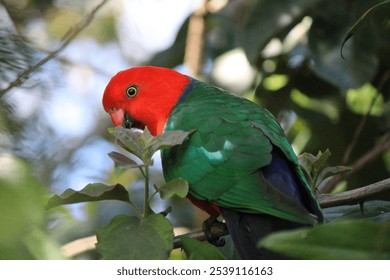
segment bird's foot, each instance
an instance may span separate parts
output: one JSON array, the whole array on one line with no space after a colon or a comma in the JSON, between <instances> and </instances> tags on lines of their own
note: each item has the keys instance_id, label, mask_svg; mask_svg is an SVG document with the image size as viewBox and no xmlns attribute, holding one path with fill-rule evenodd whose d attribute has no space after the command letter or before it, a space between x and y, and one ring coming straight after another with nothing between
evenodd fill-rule
<instances>
[{"instance_id":1,"label":"bird's foot","mask_svg":"<svg viewBox=\"0 0 390 280\"><path fill-rule=\"evenodd\" d=\"M218 216L212 216L203 222L202 227L204 233L208 242L217 247L223 247L225 243L225 239L221 237L224 236L228 234L229 233L227 227L225 223L218 220Z\"/></svg>"}]
</instances>

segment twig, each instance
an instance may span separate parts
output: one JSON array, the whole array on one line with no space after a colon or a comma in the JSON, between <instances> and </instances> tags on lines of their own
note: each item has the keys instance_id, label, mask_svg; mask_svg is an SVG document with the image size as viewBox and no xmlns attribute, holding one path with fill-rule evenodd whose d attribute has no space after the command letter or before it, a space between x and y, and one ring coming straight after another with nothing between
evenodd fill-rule
<instances>
[{"instance_id":1,"label":"twig","mask_svg":"<svg viewBox=\"0 0 390 280\"><path fill-rule=\"evenodd\" d=\"M390 137L387 132L381 139L377 145L372 150L368 152L359 159L353 164L351 165L353 169L351 172L337 175L332 178L328 183L321 191L324 193L330 193L336 186L340 181L351 176L362 168L368 163L374 160L378 157L385 151L389 148L386 139ZM388 69L382 76L378 85L376 94L372 100L366 113L362 118L358 126L355 131L350 144L348 146L343 156L342 163L341 165L350 165L348 163L352 152L363 130L365 125L379 95L383 88L385 83L390 76L390 72ZM385 147L380 147L383 143Z\"/></svg>"},{"instance_id":2,"label":"twig","mask_svg":"<svg viewBox=\"0 0 390 280\"><path fill-rule=\"evenodd\" d=\"M369 151L357 160L351 165L352 169L350 172L339 174L333 177L321 191L324 193L328 193L341 181L350 177L359 171L371 162L375 160L387 150L390 149L390 133L386 133L386 134L382 136L376 145Z\"/></svg>"},{"instance_id":3,"label":"twig","mask_svg":"<svg viewBox=\"0 0 390 280\"><path fill-rule=\"evenodd\" d=\"M379 96L379 91L381 91L385 83L389 76L389 71L386 71L382 77L378 85L378 89L376 92L376 94L372 100L366 113L361 120L358 126L355 131L354 135L351 142L347 148L344 154L342 161L342 165L346 165L349 161L350 155L357 142L358 138L359 138L361 133L374 106L376 101Z\"/></svg>"},{"instance_id":4,"label":"twig","mask_svg":"<svg viewBox=\"0 0 390 280\"><path fill-rule=\"evenodd\" d=\"M68 243L63 246L62 247L62 252L65 257L73 257L85 252L90 251L95 249L95 245L97 242L96 236L94 235L78 239Z\"/></svg>"},{"instance_id":5,"label":"twig","mask_svg":"<svg viewBox=\"0 0 390 280\"><path fill-rule=\"evenodd\" d=\"M63 43L54 50L50 52L42 59L35 64L30 67L23 72L13 81L5 88L0 91L0 97L6 94L10 90L14 87L21 85L28 76L52 59L58 55L62 50L66 48L69 43L71 43L74 38L83 30L89 25L101 7L105 5L109 0L103 0L87 15L79 22L68 30L61 40Z\"/></svg>"},{"instance_id":6,"label":"twig","mask_svg":"<svg viewBox=\"0 0 390 280\"><path fill-rule=\"evenodd\" d=\"M144 177L145 181L144 188L144 209L143 218L145 218L149 216L151 212L150 206L149 204L150 200L149 189L149 167L147 164L144 169L145 174Z\"/></svg>"},{"instance_id":7,"label":"twig","mask_svg":"<svg viewBox=\"0 0 390 280\"><path fill-rule=\"evenodd\" d=\"M342 165L344 165L348 164L350 156L365 126L371 111L379 95L378 91L377 90L376 94L372 100L367 111L361 120L353 135L351 142L345 151L342 161Z\"/></svg>"},{"instance_id":8,"label":"twig","mask_svg":"<svg viewBox=\"0 0 390 280\"><path fill-rule=\"evenodd\" d=\"M390 178L383 180L367 186L352 190L343 192L336 194L331 195L329 194L323 194L318 197L318 201L322 208L327 208L336 206L352 204L356 204L370 200L381 199L390 199Z\"/></svg>"},{"instance_id":9,"label":"twig","mask_svg":"<svg viewBox=\"0 0 390 280\"><path fill-rule=\"evenodd\" d=\"M390 133L388 133L381 137L376 146L356 161L352 166L352 170L348 173L343 176L348 176L348 177L356 173L361 170L364 166L378 158L384 152L389 149L390 149Z\"/></svg>"}]
</instances>

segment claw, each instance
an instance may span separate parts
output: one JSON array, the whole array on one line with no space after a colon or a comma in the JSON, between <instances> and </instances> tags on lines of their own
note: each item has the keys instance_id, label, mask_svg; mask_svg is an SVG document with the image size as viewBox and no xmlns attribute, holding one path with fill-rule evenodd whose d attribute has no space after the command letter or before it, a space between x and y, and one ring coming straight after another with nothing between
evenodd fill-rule
<instances>
[{"instance_id":1,"label":"claw","mask_svg":"<svg viewBox=\"0 0 390 280\"><path fill-rule=\"evenodd\" d=\"M213 245L217 247L221 247L225 245L225 239L220 236L225 236L228 232L228 230L226 224L218 220L218 216L212 216L205 220L202 225L202 228L205 234L207 241Z\"/></svg>"}]
</instances>

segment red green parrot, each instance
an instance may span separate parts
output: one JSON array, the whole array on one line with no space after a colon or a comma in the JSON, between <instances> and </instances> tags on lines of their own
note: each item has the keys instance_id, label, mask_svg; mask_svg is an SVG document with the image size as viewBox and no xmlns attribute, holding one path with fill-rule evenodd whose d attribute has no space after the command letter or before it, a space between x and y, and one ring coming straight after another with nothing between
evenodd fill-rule
<instances>
[{"instance_id":1,"label":"red green parrot","mask_svg":"<svg viewBox=\"0 0 390 280\"><path fill-rule=\"evenodd\" d=\"M144 66L127 69L118 73L109 81L104 93L103 100L104 110L110 114L114 126L133 127L143 129L146 125L153 136L167 131L178 130L188 131L195 130L183 144L161 151L163 173L166 181L181 177L188 181L190 187L188 197L192 203L213 216L222 215L226 223L236 249L242 259L262 259L283 257L266 250L257 248L258 240L273 232L313 225L323 221L321 210L300 168L296 157L280 125L269 111L246 99L237 97L227 91L210 85L170 69L150 66Z\"/></svg>"}]
</instances>

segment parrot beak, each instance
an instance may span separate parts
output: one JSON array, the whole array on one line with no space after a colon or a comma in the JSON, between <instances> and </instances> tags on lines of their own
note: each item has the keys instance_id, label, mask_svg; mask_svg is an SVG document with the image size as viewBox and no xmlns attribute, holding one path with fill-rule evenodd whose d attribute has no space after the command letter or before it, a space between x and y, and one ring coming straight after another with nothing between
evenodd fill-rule
<instances>
[{"instance_id":1,"label":"parrot beak","mask_svg":"<svg viewBox=\"0 0 390 280\"><path fill-rule=\"evenodd\" d=\"M134 119L123 109L116 109L116 110L110 113L110 116L112 121L115 126L122 126L128 129L133 128L145 129L145 125L138 121Z\"/></svg>"},{"instance_id":2,"label":"parrot beak","mask_svg":"<svg viewBox=\"0 0 390 280\"><path fill-rule=\"evenodd\" d=\"M122 126L125 120L125 111L122 109L117 109L110 112L110 116L113 124L116 126Z\"/></svg>"}]
</instances>

